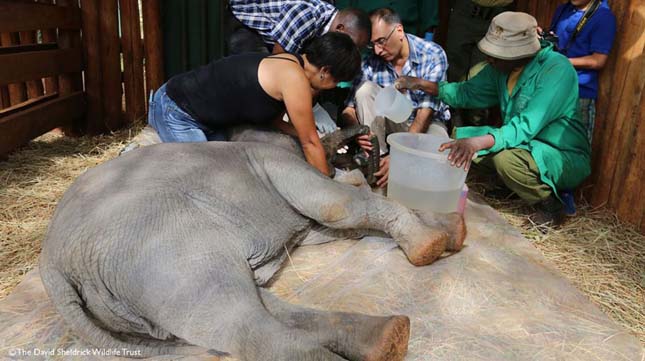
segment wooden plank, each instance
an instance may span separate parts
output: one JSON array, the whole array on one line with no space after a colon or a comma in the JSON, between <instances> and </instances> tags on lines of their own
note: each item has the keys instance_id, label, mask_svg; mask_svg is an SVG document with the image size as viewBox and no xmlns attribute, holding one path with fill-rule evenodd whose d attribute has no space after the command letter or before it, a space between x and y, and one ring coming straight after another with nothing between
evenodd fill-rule
<instances>
[{"instance_id":1,"label":"wooden plank","mask_svg":"<svg viewBox=\"0 0 645 361\"><path fill-rule=\"evenodd\" d=\"M40 3L30 3L0 2L0 32L12 32L54 28L69 29L80 29L81 24L80 9L71 7L61 7L53 5Z\"/></svg>"},{"instance_id":2,"label":"wooden plank","mask_svg":"<svg viewBox=\"0 0 645 361\"><path fill-rule=\"evenodd\" d=\"M0 64L4 64L0 68L0 84L4 84L40 78L58 74L74 72L79 72L83 70L81 48L75 49L62 49L31 52L4 55L0 55Z\"/></svg>"},{"instance_id":3,"label":"wooden plank","mask_svg":"<svg viewBox=\"0 0 645 361\"><path fill-rule=\"evenodd\" d=\"M46 95L42 95L38 97L32 98L22 103L0 110L0 118L2 118L15 113L25 110L52 99L56 98L59 94L48 94Z\"/></svg>"},{"instance_id":4,"label":"wooden plank","mask_svg":"<svg viewBox=\"0 0 645 361\"><path fill-rule=\"evenodd\" d=\"M24 83L13 83L8 85L8 88L10 103L9 105L14 105L22 102L27 100L26 88ZM17 34L13 33L0 33L0 45L4 47L9 46L17 45L18 41ZM0 67L0 71L4 70L4 64L0 61L3 65L3 67ZM0 84L6 84L1 81L0 80Z\"/></svg>"},{"instance_id":5,"label":"wooden plank","mask_svg":"<svg viewBox=\"0 0 645 361\"><path fill-rule=\"evenodd\" d=\"M628 76L630 81L626 86L624 97L625 105L627 114L624 129L619 139L622 146L618 155L619 162L616 166L616 172L612 182L609 203L615 209L622 220L639 226L645 204L642 200L643 182L643 164L645 160L645 128L642 124L645 114L645 72L642 71L645 67L645 18L638 16L639 12L645 15L645 4L637 4L633 3L631 9L633 16L629 24L630 31L635 31L641 34L639 41L633 45L636 57L632 58Z\"/></svg>"},{"instance_id":6,"label":"wooden plank","mask_svg":"<svg viewBox=\"0 0 645 361\"><path fill-rule=\"evenodd\" d=\"M39 97L44 94L43 84L41 78L37 79L31 78L35 80L28 80L26 83L27 90L27 94L28 98L35 98ZM20 42L21 46L38 46L35 31L24 31L20 33Z\"/></svg>"},{"instance_id":7,"label":"wooden plank","mask_svg":"<svg viewBox=\"0 0 645 361\"><path fill-rule=\"evenodd\" d=\"M58 93L59 89L58 88L58 77L48 77L44 79L45 93L47 94L54 93ZM43 43L57 43L57 36L56 29L41 28L42 39ZM38 0L39 3L53 4L53 0Z\"/></svg>"},{"instance_id":8,"label":"wooden plank","mask_svg":"<svg viewBox=\"0 0 645 361\"><path fill-rule=\"evenodd\" d=\"M36 51L49 50L58 49L58 44L54 42L44 42L46 43L30 44L24 44L4 47L0 47L0 55L11 54Z\"/></svg>"},{"instance_id":9,"label":"wooden plank","mask_svg":"<svg viewBox=\"0 0 645 361\"><path fill-rule=\"evenodd\" d=\"M610 5L617 19L618 30L616 39L606 67L600 74L599 95L598 99L594 135L592 145L592 173L589 183L594 184L599 184L606 181L613 169L607 169L606 166L614 166L611 164L601 162L605 155L604 149L612 146L611 132L614 127L614 123L617 109L616 105L617 95L621 90L624 79L620 77L620 72L616 70L625 63L620 55L624 39L625 25L629 18L629 10L625 2L612 2ZM596 206L607 202L607 198L602 199L599 195L594 192L588 192L588 197L592 202Z\"/></svg>"},{"instance_id":10,"label":"wooden plank","mask_svg":"<svg viewBox=\"0 0 645 361\"><path fill-rule=\"evenodd\" d=\"M101 37L100 45L102 98L103 103L104 121L108 130L115 130L122 126L123 122L122 113L122 92L120 58L120 44L118 32L117 0L97 0L99 9L99 33Z\"/></svg>"},{"instance_id":11,"label":"wooden plank","mask_svg":"<svg viewBox=\"0 0 645 361\"><path fill-rule=\"evenodd\" d=\"M611 123L607 125L603 141L604 145L597 170L600 175L592 196L592 205L607 204L613 208L616 204L616 197L610 199L615 179L620 179L623 175L625 164L621 163L620 155L628 151L630 135L630 130L628 125L637 106L636 102L639 98L634 99L634 94L638 93L639 84L640 62L634 62L642 55L645 44L645 36L643 36L643 28L630 26L639 15L630 5L629 14L622 25L625 32L619 48L621 58L615 70L616 83L619 87L613 93L613 100L610 105L607 116ZM620 186L614 190L620 192ZM640 23L644 23L641 18Z\"/></svg>"},{"instance_id":12,"label":"wooden plank","mask_svg":"<svg viewBox=\"0 0 645 361\"><path fill-rule=\"evenodd\" d=\"M99 26L99 18L98 7L95 0L81 0L83 44L85 63L86 68L84 78L87 106L86 131L91 134L99 134L107 131L104 121L102 105L101 70L101 66Z\"/></svg>"},{"instance_id":13,"label":"wooden plank","mask_svg":"<svg viewBox=\"0 0 645 361\"><path fill-rule=\"evenodd\" d=\"M58 80L60 94L68 94L83 90L82 76L81 72L69 72L59 75ZM58 29L58 44L60 49L82 49L80 34L80 26L72 29ZM85 119L75 119L76 122L66 127L61 128L66 135L75 136L79 136L85 133ZM56 0L56 5L60 7L80 12L78 0Z\"/></svg>"},{"instance_id":14,"label":"wooden plank","mask_svg":"<svg viewBox=\"0 0 645 361\"><path fill-rule=\"evenodd\" d=\"M82 118L85 110L85 103L82 91L59 97L22 112L0 118L0 155L6 155L11 151L40 135L54 128L70 124L75 119Z\"/></svg>"},{"instance_id":15,"label":"wooden plank","mask_svg":"<svg viewBox=\"0 0 645 361\"><path fill-rule=\"evenodd\" d=\"M58 44L60 49L81 49L82 46L80 36L80 23L78 28L72 29L59 29L58 34ZM80 72L70 72L59 76L59 92L62 94L66 94L81 90L82 90L82 80ZM80 13L77 0L56 0L57 7L68 9L71 9Z\"/></svg>"},{"instance_id":16,"label":"wooden plank","mask_svg":"<svg viewBox=\"0 0 645 361\"><path fill-rule=\"evenodd\" d=\"M0 86L0 109L6 108L11 106L8 88L7 86Z\"/></svg>"},{"instance_id":17,"label":"wooden plank","mask_svg":"<svg viewBox=\"0 0 645 361\"><path fill-rule=\"evenodd\" d=\"M612 184L612 198L616 197L618 200L615 208L620 219L638 227L642 224L645 211L645 203L643 200L645 189L645 181L642 176L645 175L645 127L642 120L645 119L645 92L641 92L639 104L639 111L633 118L633 143L629 144L629 153L620 161L626 164L624 178L619 180L620 185ZM645 57L642 57L641 62L642 66L645 66Z\"/></svg>"},{"instance_id":18,"label":"wooden plank","mask_svg":"<svg viewBox=\"0 0 645 361\"><path fill-rule=\"evenodd\" d=\"M145 102L143 74L143 60L139 11L137 0L120 0L122 45L124 69L124 81L126 116L126 120L130 123L145 116Z\"/></svg>"},{"instance_id":19,"label":"wooden plank","mask_svg":"<svg viewBox=\"0 0 645 361\"><path fill-rule=\"evenodd\" d=\"M142 2L142 6L144 30L144 40L145 58L146 66L145 70L147 87L146 90L146 96L152 91L157 90L165 81L163 57L163 40L161 26L160 0L147 0Z\"/></svg>"}]
</instances>

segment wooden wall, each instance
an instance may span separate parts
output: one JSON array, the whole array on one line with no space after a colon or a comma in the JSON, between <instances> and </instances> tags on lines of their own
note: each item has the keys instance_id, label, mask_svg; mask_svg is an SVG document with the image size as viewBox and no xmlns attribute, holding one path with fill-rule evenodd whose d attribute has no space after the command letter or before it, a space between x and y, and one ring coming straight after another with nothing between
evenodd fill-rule
<instances>
[{"instance_id":1,"label":"wooden wall","mask_svg":"<svg viewBox=\"0 0 645 361\"><path fill-rule=\"evenodd\" d=\"M81 73L83 69L82 49L80 43L81 15L77 5L72 2L59 0L56 5L49 0L42 0L38 2L25 0L1 0L0 8L0 157L17 147L38 136L56 127L61 127L69 133L74 133L84 118L85 104L82 89Z\"/></svg>"},{"instance_id":2,"label":"wooden wall","mask_svg":"<svg viewBox=\"0 0 645 361\"><path fill-rule=\"evenodd\" d=\"M62 128L67 135L97 134L115 130L145 116L147 111L147 94L161 85L164 81L161 25L159 0L0 0L0 158L32 139L56 127Z\"/></svg>"},{"instance_id":3,"label":"wooden wall","mask_svg":"<svg viewBox=\"0 0 645 361\"><path fill-rule=\"evenodd\" d=\"M156 89L163 83L163 67L161 49L161 29L159 23L159 0L73 0L80 1L83 24L83 45L87 68L85 74L85 89L88 101L87 132L94 134L115 130L138 119L145 117L147 110L147 95L150 90Z\"/></svg>"},{"instance_id":4,"label":"wooden wall","mask_svg":"<svg viewBox=\"0 0 645 361\"><path fill-rule=\"evenodd\" d=\"M592 146L593 154L592 164L593 170L592 176L583 187L585 194L594 206L606 206L616 211L620 219L633 224L645 234L645 144L645 34L645 0L610 0L609 3L617 19L618 28L616 40L606 68L602 72L600 79L600 91L597 106L596 124ZM548 26L555 7L563 1L549 0L518 0L518 10L533 14L544 28Z\"/></svg>"}]
</instances>

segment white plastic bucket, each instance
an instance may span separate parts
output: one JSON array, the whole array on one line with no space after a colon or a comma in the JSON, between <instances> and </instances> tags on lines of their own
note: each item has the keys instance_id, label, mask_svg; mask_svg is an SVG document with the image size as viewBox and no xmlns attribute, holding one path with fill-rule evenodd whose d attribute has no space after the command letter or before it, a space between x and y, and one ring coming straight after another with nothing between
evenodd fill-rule
<instances>
[{"instance_id":1,"label":"white plastic bucket","mask_svg":"<svg viewBox=\"0 0 645 361\"><path fill-rule=\"evenodd\" d=\"M389 86L381 89L376 96L375 101L375 112L377 116L383 116L397 123L405 122L410 116L413 110L413 104L407 97L394 88L394 86Z\"/></svg>"},{"instance_id":2,"label":"white plastic bucket","mask_svg":"<svg viewBox=\"0 0 645 361\"><path fill-rule=\"evenodd\" d=\"M464 169L451 166L447 159L448 151L439 152L438 147L451 139L428 134L406 133L394 133L387 138L390 148L391 155L387 196L411 208L445 213L458 211L460 198L462 194L467 173Z\"/></svg>"}]
</instances>

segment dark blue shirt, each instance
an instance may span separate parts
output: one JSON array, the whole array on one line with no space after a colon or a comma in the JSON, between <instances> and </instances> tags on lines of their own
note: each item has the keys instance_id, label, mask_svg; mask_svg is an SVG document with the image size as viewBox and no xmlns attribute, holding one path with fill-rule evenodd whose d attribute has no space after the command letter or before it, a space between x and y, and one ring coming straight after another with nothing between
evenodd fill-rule
<instances>
[{"instance_id":1,"label":"dark blue shirt","mask_svg":"<svg viewBox=\"0 0 645 361\"><path fill-rule=\"evenodd\" d=\"M559 37L559 49L565 49L570 44L565 55L570 58L576 58L590 55L594 53L609 54L612 47L616 31L616 20L607 3L607 0L603 0L601 5L578 34L573 42L569 44L569 40L585 11L579 10L569 3L564 4L559 6L555 13L551 23L552 29ZM577 69L579 80L579 93L581 98L587 98L596 99L598 94L598 71L589 69Z\"/></svg>"}]
</instances>

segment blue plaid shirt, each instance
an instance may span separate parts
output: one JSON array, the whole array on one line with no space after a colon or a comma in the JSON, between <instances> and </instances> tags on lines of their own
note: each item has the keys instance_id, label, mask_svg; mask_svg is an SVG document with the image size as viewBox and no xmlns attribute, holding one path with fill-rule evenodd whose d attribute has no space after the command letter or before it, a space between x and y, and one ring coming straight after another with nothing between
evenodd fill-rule
<instances>
[{"instance_id":1,"label":"blue plaid shirt","mask_svg":"<svg viewBox=\"0 0 645 361\"><path fill-rule=\"evenodd\" d=\"M316 36L323 35L325 28L335 15L337 10L333 5L321 0L229 0L230 9L238 20L250 28L256 30L262 37L265 43L270 44L279 43L288 53L300 53L306 41Z\"/></svg>"},{"instance_id":2,"label":"blue plaid shirt","mask_svg":"<svg viewBox=\"0 0 645 361\"><path fill-rule=\"evenodd\" d=\"M434 82L446 81L447 77L448 62L444 50L434 42L429 42L410 34L406 34L410 49L410 54L402 69L403 75L421 78ZM363 81L371 81L383 87L393 85L398 76L393 65L373 53L362 62L362 76L357 77L354 81L353 87L346 105L355 108L355 91ZM429 108L433 110L432 120L447 123L451 117L448 106L436 98L420 90L412 91L408 90L405 95L412 101L415 111L411 114L409 122L415 118L417 108Z\"/></svg>"}]
</instances>

